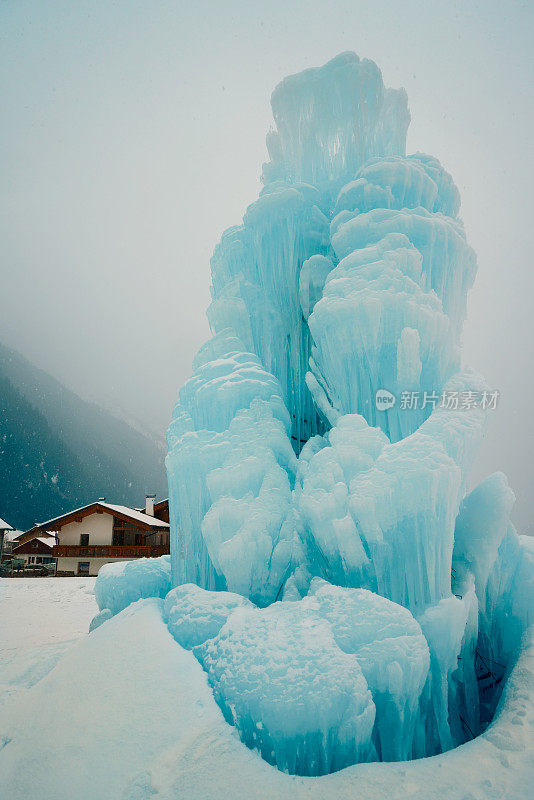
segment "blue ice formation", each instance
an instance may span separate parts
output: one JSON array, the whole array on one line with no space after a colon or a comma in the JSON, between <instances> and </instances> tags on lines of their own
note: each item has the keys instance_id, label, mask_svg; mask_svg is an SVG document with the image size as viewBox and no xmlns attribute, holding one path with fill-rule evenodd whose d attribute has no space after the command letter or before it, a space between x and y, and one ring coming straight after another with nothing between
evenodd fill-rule
<instances>
[{"instance_id":1,"label":"blue ice formation","mask_svg":"<svg viewBox=\"0 0 534 800\"><path fill-rule=\"evenodd\" d=\"M265 759L284 772L314 775L325 774L357 762L370 760L373 755L372 734L376 711L372 696L357 657L339 648L327 621L300 602L274 603L265 609L241 609L233 612L216 637L197 647L194 652L206 671L215 696L229 722L236 725L242 739L248 746L257 748Z\"/></svg>"},{"instance_id":2,"label":"blue ice formation","mask_svg":"<svg viewBox=\"0 0 534 800\"><path fill-rule=\"evenodd\" d=\"M302 601L302 605L311 612L315 610L329 622L336 643L343 652L355 654L375 702L376 716L372 739L380 760L389 761L406 760L417 754L424 739L425 714L421 712L421 702L429 671L429 648L420 626L408 610L366 589L345 589L331 585L316 577L311 584L308 596Z\"/></svg>"},{"instance_id":3,"label":"blue ice formation","mask_svg":"<svg viewBox=\"0 0 534 800\"><path fill-rule=\"evenodd\" d=\"M241 595L228 592L207 591L193 584L183 584L169 592L165 600L164 608L165 616L169 630L178 643L186 649L191 650L216 636L232 613L239 608L254 608L253 604Z\"/></svg>"},{"instance_id":4,"label":"blue ice formation","mask_svg":"<svg viewBox=\"0 0 534 800\"><path fill-rule=\"evenodd\" d=\"M228 721L236 726L245 744L258 748L265 759L283 771L301 774L324 774L364 760L403 760L424 753L430 659L429 648L420 626L408 610L368 590L341 588L316 577L311 583L308 595L303 599L275 603L262 610L238 594L210 591L188 583L171 590L165 601L165 615L170 633L182 647L192 651L207 673L215 695Z\"/></svg>"},{"instance_id":5,"label":"blue ice formation","mask_svg":"<svg viewBox=\"0 0 534 800\"><path fill-rule=\"evenodd\" d=\"M170 579L171 567L169 555L156 558L141 558L136 560L124 562L111 562L103 566L99 571L95 586L95 598L100 611L93 620L91 624L91 629L97 627L109 618L117 614L131 604L143 598L155 597L164 598L168 593L171 587Z\"/></svg>"},{"instance_id":6,"label":"blue ice formation","mask_svg":"<svg viewBox=\"0 0 534 800\"><path fill-rule=\"evenodd\" d=\"M181 390L167 435L173 590L166 602L167 623L176 640L199 658L227 720L236 726L243 741L281 769L311 776L367 759L396 760L437 754L474 737L488 725L526 627L533 622L534 556L531 540L518 536L510 522L513 495L502 475L491 476L467 495L469 470L484 432L487 407L477 401L489 390L482 378L460 364L460 343L468 293L476 274L476 260L459 217L460 193L438 160L425 154L406 155L407 103L406 93L385 88L377 65L346 52L323 66L284 79L271 97L276 130L269 132L262 190L239 224L224 233L211 261L212 301L207 313L213 335L194 358L192 377Z\"/></svg>"},{"instance_id":7,"label":"blue ice formation","mask_svg":"<svg viewBox=\"0 0 534 800\"><path fill-rule=\"evenodd\" d=\"M92 619L89 626L89 632L91 632L110 619L115 616L109 608L104 608L98 612Z\"/></svg>"}]
</instances>

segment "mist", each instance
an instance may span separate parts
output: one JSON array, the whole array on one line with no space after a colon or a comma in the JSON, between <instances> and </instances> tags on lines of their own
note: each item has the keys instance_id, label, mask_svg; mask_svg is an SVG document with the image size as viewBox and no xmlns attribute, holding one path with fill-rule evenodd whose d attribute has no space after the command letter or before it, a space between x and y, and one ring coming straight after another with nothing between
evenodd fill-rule
<instances>
[{"instance_id":1,"label":"mist","mask_svg":"<svg viewBox=\"0 0 534 800\"><path fill-rule=\"evenodd\" d=\"M285 75L321 64L346 49L377 61L387 86L406 88L413 120L408 133L408 152L423 151L437 156L454 177L462 196L462 214L469 242L478 253L479 273L470 295L463 339L463 361L485 376L500 397L472 474L472 484L496 470L504 470L517 496L514 517L520 533L533 532L530 493L534 475L534 427L531 407L534 397L532 298L534 294L532 205L534 105L532 101L534 9L529 3L463 2L290 2L277 0L263 7L249 2L60 2L34 3L17 1L0 4L2 92L1 174L2 304L0 339L77 392L162 437L180 386L190 374L193 354L210 334L204 312L210 300L209 257L224 228L237 223L260 189L261 164L266 158L265 135L272 122L269 100L273 88Z\"/></svg>"}]
</instances>

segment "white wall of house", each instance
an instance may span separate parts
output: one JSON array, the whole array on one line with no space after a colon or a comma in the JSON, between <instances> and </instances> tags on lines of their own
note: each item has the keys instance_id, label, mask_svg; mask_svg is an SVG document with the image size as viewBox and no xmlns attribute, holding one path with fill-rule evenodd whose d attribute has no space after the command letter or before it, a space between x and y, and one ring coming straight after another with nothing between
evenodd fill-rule
<instances>
[{"instance_id":1,"label":"white wall of house","mask_svg":"<svg viewBox=\"0 0 534 800\"><path fill-rule=\"evenodd\" d=\"M58 558L57 570L59 573L64 572L69 572L78 575L78 566L79 562L85 563L89 562L89 575L96 576L99 570L104 564L112 562L124 561L129 560L124 558L86 558L79 556L81 557Z\"/></svg>"},{"instance_id":2,"label":"white wall of house","mask_svg":"<svg viewBox=\"0 0 534 800\"><path fill-rule=\"evenodd\" d=\"M58 545L80 545L80 536L83 534L89 534L89 545L111 545L113 534L113 515L105 513L95 513L81 519L81 522L72 522L62 527L58 532Z\"/></svg>"}]
</instances>

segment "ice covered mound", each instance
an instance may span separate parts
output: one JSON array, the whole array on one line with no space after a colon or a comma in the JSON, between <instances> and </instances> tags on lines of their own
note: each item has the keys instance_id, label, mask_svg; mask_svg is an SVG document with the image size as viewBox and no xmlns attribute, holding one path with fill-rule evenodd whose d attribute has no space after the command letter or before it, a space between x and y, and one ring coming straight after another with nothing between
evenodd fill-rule
<instances>
[{"instance_id":1,"label":"ice covered mound","mask_svg":"<svg viewBox=\"0 0 534 800\"><path fill-rule=\"evenodd\" d=\"M244 743L259 750L264 759L286 773L303 775L323 775L355 763L371 760L374 754L371 738L375 717L375 707L366 681L356 657L342 651L335 641L329 624L298 602L275 604L266 609L238 610L231 615L217 636L193 650L207 672L216 699L228 721L236 726Z\"/></svg>"},{"instance_id":2,"label":"ice covered mound","mask_svg":"<svg viewBox=\"0 0 534 800\"><path fill-rule=\"evenodd\" d=\"M169 427L168 467L173 587L192 583L217 595L179 591L167 609L172 633L186 646L215 632L194 651L203 662L227 719L235 723L244 741L282 769L322 771L351 759L370 757L362 737L348 756L344 726L337 716L345 656L357 660L377 711L370 742L378 759L406 759L442 753L479 735L489 725L524 635L533 618L534 561L530 542L518 537L509 520L513 496L503 476L491 477L466 496L470 468L483 434L492 394L484 379L460 365L461 331L477 266L459 214L461 200L453 179L435 157L419 153L407 156L405 142L409 117L405 92L385 88L377 65L346 52L323 66L285 79L272 94L275 129L268 136L269 163L263 166L263 188L238 225L225 232L211 259L212 299L208 314L213 337L193 360L194 375L183 387ZM334 698L331 714L317 719L298 710L306 671L293 650L309 653L309 669L325 669L309 691ZM233 610L236 593L259 607ZM328 670L323 646L340 672ZM282 699L292 713L280 724ZM369 640L362 619L363 608L369 617ZM310 639L304 620L318 633Z\"/></svg>"},{"instance_id":3,"label":"ice covered mound","mask_svg":"<svg viewBox=\"0 0 534 800\"><path fill-rule=\"evenodd\" d=\"M238 608L254 608L253 604L240 595L227 592L206 591L193 584L184 584L172 590L165 599L164 609L166 621L172 635L181 646L190 650L216 636L231 614Z\"/></svg>"},{"instance_id":4,"label":"ice covered mound","mask_svg":"<svg viewBox=\"0 0 534 800\"><path fill-rule=\"evenodd\" d=\"M417 753L425 737L423 731L429 711L425 704L426 696L422 697L429 669L429 649L420 627L407 609L364 589L345 589L333 586L319 579L313 579L308 597L303 602L306 608L317 610L329 623L336 642L343 652L355 654L372 694L376 709L376 717L373 738L379 760L392 761L407 760Z\"/></svg>"},{"instance_id":5,"label":"ice covered mound","mask_svg":"<svg viewBox=\"0 0 534 800\"><path fill-rule=\"evenodd\" d=\"M422 754L428 717L433 713L427 681L430 661L428 645L416 620L407 609L367 590L336 587L315 578L305 599L277 603L260 610L237 594L207 591L188 583L171 591L164 602L168 629L179 644L192 650L207 672L217 700L229 722L236 726L244 743L258 749L266 760L293 774L321 775L346 765L372 759L401 760Z\"/></svg>"},{"instance_id":6,"label":"ice covered mound","mask_svg":"<svg viewBox=\"0 0 534 800\"><path fill-rule=\"evenodd\" d=\"M158 558L142 558L127 562L112 562L103 566L99 571L95 586L95 597L101 613L93 620L92 627L100 624L111 616L115 615L132 603L143 598L155 597L164 598L167 594L171 585L171 561L169 556L162 556Z\"/></svg>"}]
</instances>

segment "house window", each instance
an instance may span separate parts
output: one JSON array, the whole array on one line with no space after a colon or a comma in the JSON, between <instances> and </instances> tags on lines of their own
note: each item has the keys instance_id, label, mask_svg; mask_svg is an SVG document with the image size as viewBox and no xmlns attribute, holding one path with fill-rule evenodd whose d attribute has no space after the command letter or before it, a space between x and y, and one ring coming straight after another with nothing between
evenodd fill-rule
<instances>
[{"instance_id":1,"label":"house window","mask_svg":"<svg viewBox=\"0 0 534 800\"><path fill-rule=\"evenodd\" d=\"M137 527L135 523L119 519L115 516L113 526L113 545L120 546L139 546L144 544L145 538L145 531Z\"/></svg>"},{"instance_id":2,"label":"house window","mask_svg":"<svg viewBox=\"0 0 534 800\"><path fill-rule=\"evenodd\" d=\"M113 537L112 541L114 546L120 546L124 545L124 532L122 531L114 530L113 533Z\"/></svg>"},{"instance_id":3,"label":"house window","mask_svg":"<svg viewBox=\"0 0 534 800\"><path fill-rule=\"evenodd\" d=\"M80 537L80 545L84 547L85 547L89 545L89 534L81 534Z\"/></svg>"},{"instance_id":4,"label":"house window","mask_svg":"<svg viewBox=\"0 0 534 800\"><path fill-rule=\"evenodd\" d=\"M78 567L77 574L80 576L88 576L89 574L89 569L90 563L88 562L78 562Z\"/></svg>"}]
</instances>

